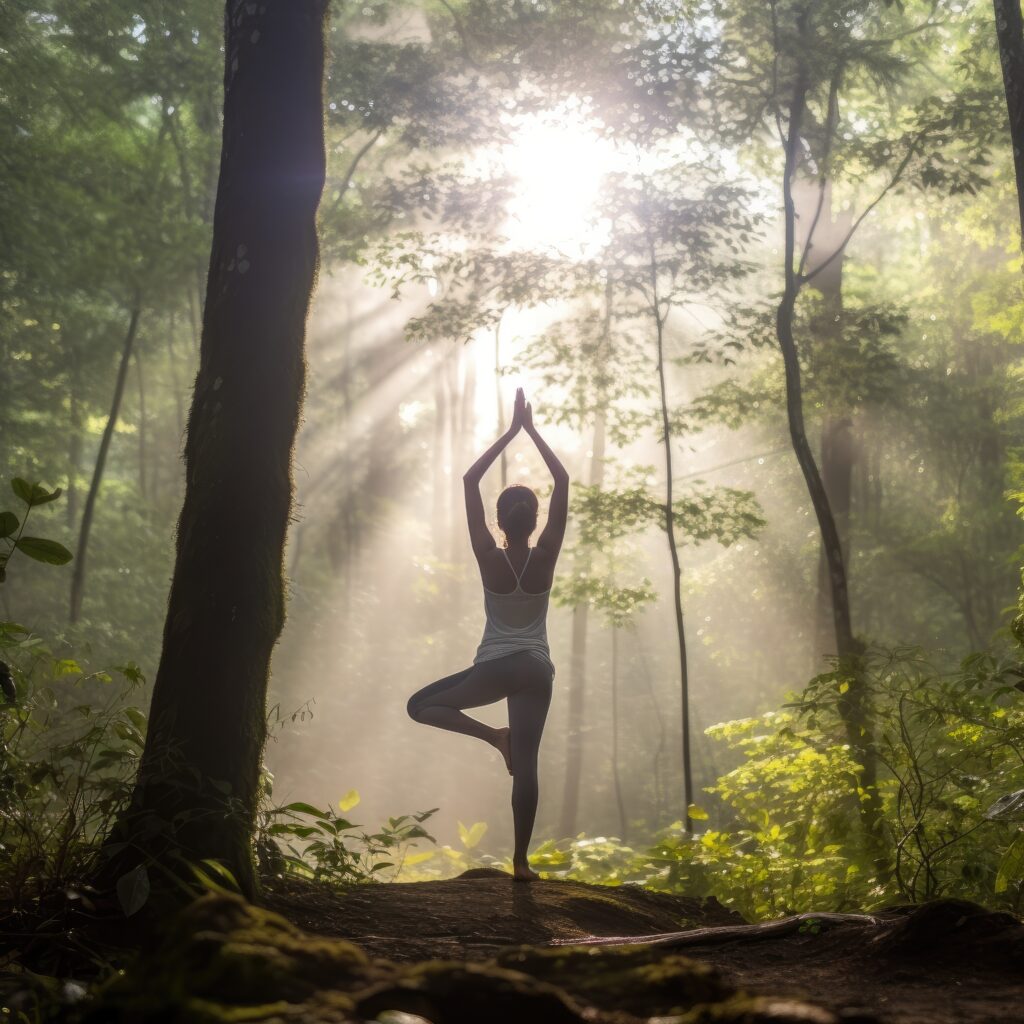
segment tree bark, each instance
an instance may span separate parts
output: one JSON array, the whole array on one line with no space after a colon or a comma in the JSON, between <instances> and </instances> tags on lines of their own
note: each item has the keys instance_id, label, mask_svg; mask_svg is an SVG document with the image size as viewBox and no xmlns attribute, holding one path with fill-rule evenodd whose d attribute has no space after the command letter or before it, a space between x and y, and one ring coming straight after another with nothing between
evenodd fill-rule
<instances>
[{"instance_id":1,"label":"tree bark","mask_svg":"<svg viewBox=\"0 0 1024 1024\"><path fill-rule=\"evenodd\" d=\"M673 509L674 493L673 465L671 444L672 440L666 381L664 347L664 323L657 308L656 271L654 275L657 354L657 367L666 469L665 524L673 576L674 607L680 672L682 763L684 809L682 818L686 832L691 830L689 808L693 801L692 762L691 750L688 666L681 592L681 568L676 537Z\"/></svg>"},{"instance_id":2,"label":"tree bark","mask_svg":"<svg viewBox=\"0 0 1024 1024\"><path fill-rule=\"evenodd\" d=\"M117 421L124 392L128 368L136 338L141 309L141 299L137 291L131 309L129 323L126 333L107 422L100 443L92 477L83 510L75 556L70 592L69 620L74 624L80 617L85 586L88 546L97 499L113 434Z\"/></svg>"},{"instance_id":3,"label":"tree bark","mask_svg":"<svg viewBox=\"0 0 1024 1024\"><path fill-rule=\"evenodd\" d=\"M1008 110L1022 238L1022 248L1024 248L1024 21L1022 17L1020 0L993 0L996 31L1006 100Z\"/></svg>"},{"instance_id":4,"label":"tree bark","mask_svg":"<svg viewBox=\"0 0 1024 1024\"><path fill-rule=\"evenodd\" d=\"M586 694L586 653L589 606L585 601L573 606L569 684L568 688L566 764L559 834L565 837L576 835L584 746L583 741ZM595 422L592 450L590 485L599 487L603 484L606 428L604 413L599 413ZM574 568L574 572L590 572L590 558L583 557Z\"/></svg>"},{"instance_id":5,"label":"tree bark","mask_svg":"<svg viewBox=\"0 0 1024 1024\"><path fill-rule=\"evenodd\" d=\"M67 355L71 368L69 392L69 410L70 428L68 450L68 471L66 516L69 529L73 529L78 519L79 496L78 477L80 472L83 441L83 420L79 396L81 389L81 380L80 361L77 350L72 344L67 347Z\"/></svg>"},{"instance_id":6,"label":"tree bark","mask_svg":"<svg viewBox=\"0 0 1024 1024\"><path fill-rule=\"evenodd\" d=\"M839 710L851 748L856 752L862 765L859 783L868 796L859 805L863 826L879 872L885 874L887 867L880 844L881 801L877 788L877 763L872 749L861 660L863 647L853 634L844 554L837 526L819 470L808 441L804 422L801 371L793 326L795 306L803 281L796 263L796 214L793 193L793 185L800 154L800 139L807 98L807 82L798 77L791 105L785 151L783 186L785 240L784 257L784 290L776 314L776 334L784 362L787 416L792 445L816 515L828 569L834 634L840 669L846 671L849 687L839 705Z\"/></svg>"},{"instance_id":7,"label":"tree bark","mask_svg":"<svg viewBox=\"0 0 1024 1024\"><path fill-rule=\"evenodd\" d=\"M827 416L822 428L821 471L826 494L835 519L843 554L844 565L848 565L850 552L849 529L852 498L853 469L856 462L857 450L852 421L848 415ZM818 591L818 649L815 655L835 654L831 609L831 591L828 562L823 548L819 556Z\"/></svg>"},{"instance_id":8,"label":"tree bark","mask_svg":"<svg viewBox=\"0 0 1024 1024\"><path fill-rule=\"evenodd\" d=\"M325 160L322 102L326 0L267 0L257 5L231 0L226 5L226 29L223 139L200 353L185 448L186 490L177 533L176 560L151 708L149 731L130 808L111 838L130 844L135 860L177 854L188 860L213 859L227 866L247 895L257 889L251 846L265 736L266 694L271 653L284 623L283 554L293 494L292 453L303 393L305 325L319 258L315 216L324 184Z\"/></svg>"},{"instance_id":9,"label":"tree bark","mask_svg":"<svg viewBox=\"0 0 1024 1024\"><path fill-rule=\"evenodd\" d=\"M628 841L628 824L621 780L619 752L620 753L619 736L619 631L621 627L613 625L611 631L611 694L612 740L611 760L615 795L620 827L620 838L624 844Z\"/></svg>"},{"instance_id":10,"label":"tree bark","mask_svg":"<svg viewBox=\"0 0 1024 1024\"><path fill-rule=\"evenodd\" d=\"M818 360L827 363L844 344L843 274L845 255L843 244L852 224L852 211L833 211L832 183L826 178L811 182L792 181L796 233L805 256L805 274L814 276L812 287L821 293L823 306L816 341L820 349ZM849 565L849 529L852 477L856 451L849 409L826 410L822 427L820 471L824 488L840 539L845 567ZM815 663L817 672L821 657L836 654L833 623L832 590L828 558L823 547L819 555ZM830 117L825 124L825 131L835 131L834 119Z\"/></svg>"},{"instance_id":11,"label":"tree bark","mask_svg":"<svg viewBox=\"0 0 1024 1024\"><path fill-rule=\"evenodd\" d=\"M148 464L148 458L146 432L146 403L144 374L140 352L137 347L134 353L139 406L138 443L139 466L138 471L140 494L144 502L147 498L149 493L147 484Z\"/></svg>"}]
</instances>

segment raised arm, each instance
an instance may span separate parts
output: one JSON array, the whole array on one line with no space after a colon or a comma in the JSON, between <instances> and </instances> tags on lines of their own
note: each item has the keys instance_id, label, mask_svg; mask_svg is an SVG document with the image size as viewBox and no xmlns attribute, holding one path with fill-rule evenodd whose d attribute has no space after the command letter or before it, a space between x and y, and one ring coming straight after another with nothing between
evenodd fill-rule
<instances>
[{"instance_id":1,"label":"raised arm","mask_svg":"<svg viewBox=\"0 0 1024 1024\"><path fill-rule=\"evenodd\" d=\"M562 463L540 435L533 423L532 416L532 406L522 397L523 406L521 416L523 428L532 439L552 475L554 483L546 526L538 538L537 547L545 549L554 560L558 556L563 541L567 520L569 475ZM517 406L521 399L522 390L517 395Z\"/></svg>"},{"instance_id":2,"label":"raised arm","mask_svg":"<svg viewBox=\"0 0 1024 1024\"><path fill-rule=\"evenodd\" d=\"M496 546L496 542L487 524L479 486L480 480L502 451L521 429L522 424L518 417L514 416L512 424L470 467L464 475L465 500L468 526L473 550L478 559Z\"/></svg>"}]
</instances>

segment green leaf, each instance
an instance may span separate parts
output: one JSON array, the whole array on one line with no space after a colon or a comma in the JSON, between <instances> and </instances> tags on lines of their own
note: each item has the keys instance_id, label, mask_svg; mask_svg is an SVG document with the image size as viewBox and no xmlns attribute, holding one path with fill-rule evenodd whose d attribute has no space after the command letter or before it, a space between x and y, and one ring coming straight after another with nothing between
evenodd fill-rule
<instances>
[{"instance_id":1,"label":"green leaf","mask_svg":"<svg viewBox=\"0 0 1024 1024\"><path fill-rule=\"evenodd\" d=\"M998 868L994 888L996 893L1005 892L1010 882L1019 878L1024 874L1024 833L1019 833L1005 852Z\"/></svg>"},{"instance_id":2,"label":"green leaf","mask_svg":"<svg viewBox=\"0 0 1024 1024\"><path fill-rule=\"evenodd\" d=\"M322 820L328 820L330 815L308 803L302 802L293 802L280 809L286 811L309 815Z\"/></svg>"},{"instance_id":3,"label":"green leaf","mask_svg":"<svg viewBox=\"0 0 1024 1024\"><path fill-rule=\"evenodd\" d=\"M139 709L134 707L129 707L125 709L125 714L140 733L145 734L148 724L147 716Z\"/></svg>"},{"instance_id":4,"label":"green leaf","mask_svg":"<svg viewBox=\"0 0 1024 1024\"><path fill-rule=\"evenodd\" d=\"M480 841L486 832L488 827L486 822L477 822L468 828L461 823L461 820L458 824L458 832L460 840L467 849L473 849Z\"/></svg>"},{"instance_id":5,"label":"green leaf","mask_svg":"<svg viewBox=\"0 0 1024 1024\"><path fill-rule=\"evenodd\" d=\"M116 890L119 902L126 917L130 917L140 910L149 898L151 888L147 870L144 864L138 866L120 877L116 884Z\"/></svg>"},{"instance_id":6,"label":"green leaf","mask_svg":"<svg viewBox=\"0 0 1024 1024\"><path fill-rule=\"evenodd\" d=\"M354 789L350 789L338 802L338 807L343 812L347 812L359 804L361 799L358 791Z\"/></svg>"},{"instance_id":7,"label":"green leaf","mask_svg":"<svg viewBox=\"0 0 1024 1024\"><path fill-rule=\"evenodd\" d=\"M0 512L0 538L10 537L18 528L20 524L18 517L13 513L9 511Z\"/></svg>"},{"instance_id":8,"label":"green leaf","mask_svg":"<svg viewBox=\"0 0 1024 1024\"><path fill-rule=\"evenodd\" d=\"M409 853L405 858L404 862L406 866L414 866L418 864L426 862L435 856L435 851L431 850Z\"/></svg>"},{"instance_id":9,"label":"green leaf","mask_svg":"<svg viewBox=\"0 0 1024 1024\"><path fill-rule=\"evenodd\" d=\"M31 500L33 488L28 482L21 478L15 477L10 482L11 488L15 495L27 504L31 505Z\"/></svg>"},{"instance_id":10,"label":"green leaf","mask_svg":"<svg viewBox=\"0 0 1024 1024\"><path fill-rule=\"evenodd\" d=\"M71 561L73 556L67 548L55 541L32 537L21 537L17 543L17 549L36 561L54 565L63 565Z\"/></svg>"},{"instance_id":11,"label":"green leaf","mask_svg":"<svg viewBox=\"0 0 1024 1024\"><path fill-rule=\"evenodd\" d=\"M709 816L708 812L699 806L691 803L688 808L688 817L693 820L708 820Z\"/></svg>"},{"instance_id":12,"label":"green leaf","mask_svg":"<svg viewBox=\"0 0 1024 1024\"><path fill-rule=\"evenodd\" d=\"M226 885L231 891L240 892L240 887L237 880L232 872L222 863L213 859L203 859L199 862L203 869L213 874L209 877L215 882L218 879Z\"/></svg>"},{"instance_id":13,"label":"green leaf","mask_svg":"<svg viewBox=\"0 0 1024 1024\"><path fill-rule=\"evenodd\" d=\"M19 498L31 507L38 506L56 500L62 493L62 489L58 488L51 492L41 485L37 483L30 484L22 478L13 478L11 482L12 489Z\"/></svg>"}]
</instances>

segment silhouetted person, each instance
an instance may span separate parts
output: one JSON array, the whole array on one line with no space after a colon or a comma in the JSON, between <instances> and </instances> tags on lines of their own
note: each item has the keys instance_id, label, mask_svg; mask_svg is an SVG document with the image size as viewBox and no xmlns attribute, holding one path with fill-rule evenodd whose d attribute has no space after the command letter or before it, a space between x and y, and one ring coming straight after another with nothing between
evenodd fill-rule
<instances>
[{"instance_id":1,"label":"silhouetted person","mask_svg":"<svg viewBox=\"0 0 1024 1024\"><path fill-rule=\"evenodd\" d=\"M534 427L531 406L518 388L511 427L469 468L464 477L468 525L483 584L486 624L473 666L424 687L409 700L408 712L415 721L482 739L500 751L513 778L512 797L515 844L513 858L514 878L525 882L539 877L529 868L527 852L534 824L538 798L537 756L550 699L554 673L546 633L546 617L555 566L564 536L568 501L568 473ZM537 525L538 498L525 486L509 486L497 500L497 523L505 538L505 546L499 549L486 523L479 485L482 476L521 428L530 435L554 479L547 524L532 549L528 542ZM507 699L509 727L494 729L464 714L464 709L492 704Z\"/></svg>"}]
</instances>

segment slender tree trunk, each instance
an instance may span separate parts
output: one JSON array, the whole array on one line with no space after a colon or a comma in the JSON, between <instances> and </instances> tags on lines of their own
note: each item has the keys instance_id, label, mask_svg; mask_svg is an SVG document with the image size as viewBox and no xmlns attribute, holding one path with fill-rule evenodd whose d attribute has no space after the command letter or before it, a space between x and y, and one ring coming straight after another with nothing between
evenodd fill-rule
<instances>
[{"instance_id":1,"label":"slender tree trunk","mask_svg":"<svg viewBox=\"0 0 1024 1024\"><path fill-rule=\"evenodd\" d=\"M69 395L69 421L67 505L67 526L73 529L78 519L79 496L78 477L80 472L83 441L83 420L79 395L81 388L80 359L74 345L68 347L67 353L71 368Z\"/></svg>"},{"instance_id":2,"label":"slender tree trunk","mask_svg":"<svg viewBox=\"0 0 1024 1024\"><path fill-rule=\"evenodd\" d=\"M814 274L814 286L822 295L822 309L816 342L820 350L817 360L824 364L834 359L844 346L843 268L845 256L842 246L852 223L852 211L833 212L832 183L826 179L797 189L798 182L793 183L795 210L798 216L795 230L800 233L802 224L808 225L799 241L806 254L806 274ZM846 408L826 411L822 427L820 470L825 491L838 531L845 566L849 565L849 531L852 477L856 454L850 416ZM823 547L819 554L815 671L819 670L821 656L836 655L833 623L831 582L828 559Z\"/></svg>"},{"instance_id":3,"label":"slender tree trunk","mask_svg":"<svg viewBox=\"0 0 1024 1024\"><path fill-rule=\"evenodd\" d=\"M611 694L612 740L611 758L614 787L620 827L620 838L624 843L628 841L628 825L622 788L619 755L619 636L620 626L613 625L611 631Z\"/></svg>"},{"instance_id":4,"label":"slender tree trunk","mask_svg":"<svg viewBox=\"0 0 1024 1024\"><path fill-rule=\"evenodd\" d=\"M806 105L806 84L802 78L797 81L790 110L783 186L785 240L784 263L785 286L776 314L776 332L785 368L786 405L791 441L816 515L828 569L836 648L841 668L848 674L849 688L839 706L848 739L862 766L860 784L868 796L859 805L862 821L880 873L887 870L880 844L881 801L877 788L877 767L867 715L863 673L860 658L863 648L853 635L844 556L840 537L824 485L807 437L804 421L801 372L793 325L795 307L802 283L796 262L796 214L793 195L793 183L800 155L800 137Z\"/></svg>"},{"instance_id":5,"label":"slender tree trunk","mask_svg":"<svg viewBox=\"0 0 1024 1024\"><path fill-rule=\"evenodd\" d=\"M450 450L446 443L446 428L449 418L449 404L446 385L446 364L451 354L448 341L440 341L437 347L437 358L434 364L434 414L432 471L433 475L432 512L431 518L433 550L440 553L445 548L451 525L447 511L451 474L445 474L445 464ZM452 467L453 472L459 467Z\"/></svg>"},{"instance_id":6,"label":"slender tree trunk","mask_svg":"<svg viewBox=\"0 0 1024 1024\"><path fill-rule=\"evenodd\" d=\"M495 384L497 431L500 435L506 427L503 405L502 386L502 378L501 374L502 368L500 346L500 319L494 330ZM507 458L506 451L504 448L500 455L500 473L502 490L507 486Z\"/></svg>"},{"instance_id":7,"label":"slender tree trunk","mask_svg":"<svg viewBox=\"0 0 1024 1024\"><path fill-rule=\"evenodd\" d=\"M176 435L179 445L184 429L184 417L182 399L182 391L178 373L176 351L174 343L174 335L176 323L175 311L171 310L169 317L168 331L166 335L166 343L171 384L174 396L176 419Z\"/></svg>"},{"instance_id":8,"label":"slender tree trunk","mask_svg":"<svg viewBox=\"0 0 1024 1024\"><path fill-rule=\"evenodd\" d=\"M201 302L198 297L195 289L189 288L188 292L189 304L189 321L193 342L194 351L199 352L201 345L201 340L202 332L200 324L200 310Z\"/></svg>"},{"instance_id":9,"label":"slender tree trunk","mask_svg":"<svg viewBox=\"0 0 1024 1024\"><path fill-rule=\"evenodd\" d=\"M639 640L639 634L634 630L634 636L638 638L636 650L641 666L641 673L651 701L658 727L658 741L651 751L651 774L654 786L655 820L661 824L666 804L662 766L667 738L667 728L657 697L644 643Z\"/></svg>"},{"instance_id":10,"label":"slender tree trunk","mask_svg":"<svg viewBox=\"0 0 1024 1024\"><path fill-rule=\"evenodd\" d=\"M566 761L564 777L564 787L559 834L563 836L576 836L584 749L583 739L586 696L586 655L589 606L585 601L573 606L572 622L570 668L568 692ZM589 485L599 487L603 484L606 437L606 426L604 414L600 412L595 420ZM585 573L590 571L591 563L588 557L582 556L573 571Z\"/></svg>"},{"instance_id":11,"label":"slender tree trunk","mask_svg":"<svg viewBox=\"0 0 1024 1024\"><path fill-rule=\"evenodd\" d=\"M257 888L250 846L265 736L266 692L271 654L284 622L283 553L292 500L292 451L303 393L305 324L317 269L318 249L315 218L325 176L322 98L326 0L228 0L223 140L200 357L185 447L186 490L177 533L176 560L146 742L131 805L111 839L130 844L130 860L176 852L191 860L209 858L227 865L247 895Z\"/></svg>"},{"instance_id":12,"label":"slender tree trunk","mask_svg":"<svg viewBox=\"0 0 1024 1024\"><path fill-rule=\"evenodd\" d=\"M692 828L688 809L693 801L692 762L690 735L689 679L681 588L681 568L673 513L674 489L671 424L670 425L664 354L664 322L657 308L657 294L655 290L655 310L657 349L657 367L666 475L665 502L665 525L672 569L674 604L680 675L681 724L684 825L688 832Z\"/></svg>"},{"instance_id":13,"label":"slender tree trunk","mask_svg":"<svg viewBox=\"0 0 1024 1024\"><path fill-rule=\"evenodd\" d=\"M993 0L997 38L1009 119L1022 237L1022 247L1024 247L1024 21L1022 17L1020 0Z\"/></svg>"},{"instance_id":14,"label":"slender tree trunk","mask_svg":"<svg viewBox=\"0 0 1024 1024\"><path fill-rule=\"evenodd\" d=\"M827 416L822 428L821 469L823 483L835 520L843 553L844 566L849 562L849 528L852 493L853 469L856 462L856 447L851 419L847 416ZM835 654L831 607L831 590L828 563L823 548L819 555L818 592L818 658L823 654Z\"/></svg>"},{"instance_id":15,"label":"slender tree trunk","mask_svg":"<svg viewBox=\"0 0 1024 1024\"><path fill-rule=\"evenodd\" d=\"M124 392L128 368L136 338L141 309L141 298L137 291L133 302L117 374L108 419L100 443L90 485L82 515L71 583L69 617L72 624L80 618L85 585L88 547L97 499L113 434L115 429Z\"/></svg>"},{"instance_id":16,"label":"slender tree trunk","mask_svg":"<svg viewBox=\"0 0 1024 1024\"><path fill-rule=\"evenodd\" d=\"M144 502L148 496L147 478L148 470L147 463L148 459L146 429L146 402L144 374L140 352L136 346L134 357L136 373L139 406L138 443L139 467L138 471L140 494Z\"/></svg>"}]
</instances>

